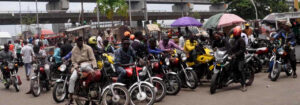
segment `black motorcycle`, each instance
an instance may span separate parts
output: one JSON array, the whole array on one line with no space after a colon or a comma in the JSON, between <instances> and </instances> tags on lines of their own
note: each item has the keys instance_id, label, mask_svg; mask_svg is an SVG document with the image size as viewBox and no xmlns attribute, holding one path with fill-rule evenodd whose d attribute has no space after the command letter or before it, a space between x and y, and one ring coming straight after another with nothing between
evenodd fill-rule
<instances>
[{"instance_id":1,"label":"black motorcycle","mask_svg":"<svg viewBox=\"0 0 300 105\"><path fill-rule=\"evenodd\" d=\"M241 81L241 77L234 73L232 69L235 65L231 65L232 60L231 59L226 53L226 51L223 51L217 50L214 55L215 57L216 63L215 61L214 73L212 77L210 89L210 93L213 94L216 92L216 89L219 89L227 86L232 83L238 83ZM248 86L252 85L252 84L254 80L254 72L251 68L251 65L249 65L245 64L245 68L244 70L246 81L246 85ZM249 59L246 59L246 63L247 61Z\"/></svg>"},{"instance_id":2,"label":"black motorcycle","mask_svg":"<svg viewBox=\"0 0 300 105\"><path fill-rule=\"evenodd\" d=\"M13 85L16 91L19 92L19 85L21 85L21 81L19 76L17 74L18 70L18 66L17 61L16 63L14 59L13 61L6 61L0 62L2 63L1 65L0 63L2 72L3 76L3 80L1 81L4 81L5 88L8 89L9 89L10 85Z\"/></svg>"}]
</instances>

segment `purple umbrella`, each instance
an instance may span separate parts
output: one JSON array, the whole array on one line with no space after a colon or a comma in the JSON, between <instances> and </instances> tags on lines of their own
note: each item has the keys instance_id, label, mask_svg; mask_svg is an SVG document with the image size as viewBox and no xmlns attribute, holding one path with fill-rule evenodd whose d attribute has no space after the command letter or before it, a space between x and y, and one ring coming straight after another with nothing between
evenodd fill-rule
<instances>
[{"instance_id":1,"label":"purple umbrella","mask_svg":"<svg viewBox=\"0 0 300 105\"><path fill-rule=\"evenodd\" d=\"M178 19L170 25L173 27L178 27L193 26L202 26L202 24L194 18L190 17L183 17Z\"/></svg>"}]
</instances>

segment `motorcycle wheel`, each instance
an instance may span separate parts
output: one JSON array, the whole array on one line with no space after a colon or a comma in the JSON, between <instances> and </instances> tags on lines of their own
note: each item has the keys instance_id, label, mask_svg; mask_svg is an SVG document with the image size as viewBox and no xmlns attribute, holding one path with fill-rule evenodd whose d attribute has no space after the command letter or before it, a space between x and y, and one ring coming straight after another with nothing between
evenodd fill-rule
<instances>
[{"instance_id":1,"label":"motorcycle wheel","mask_svg":"<svg viewBox=\"0 0 300 105\"><path fill-rule=\"evenodd\" d=\"M64 101L66 99L67 95L67 88L66 86L64 90L63 87L64 89L64 84L62 83L56 83L54 86L54 88L52 94L53 98L55 101L55 102L59 103Z\"/></svg>"},{"instance_id":2,"label":"motorcycle wheel","mask_svg":"<svg viewBox=\"0 0 300 105\"><path fill-rule=\"evenodd\" d=\"M280 66L279 66L277 62L274 67L270 73L269 72L269 76L271 80L272 81L276 81L279 77L281 70Z\"/></svg>"},{"instance_id":3,"label":"motorcycle wheel","mask_svg":"<svg viewBox=\"0 0 300 105\"><path fill-rule=\"evenodd\" d=\"M161 102L159 101L163 100L166 95L166 84L161 80L157 79L153 79L152 81L152 85L153 84L156 95L156 102Z\"/></svg>"},{"instance_id":4,"label":"motorcycle wheel","mask_svg":"<svg viewBox=\"0 0 300 105\"><path fill-rule=\"evenodd\" d=\"M286 68L285 72L287 76L291 76L293 73L293 71L290 64L286 64L287 67Z\"/></svg>"},{"instance_id":5,"label":"motorcycle wheel","mask_svg":"<svg viewBox=\"0 0 300 105\"><path fill-rule=\"evenodd\" d=\"M111 89L108 89L104 91L102 98L102 104L105 105L128 105L130 102L130 96L128 90L124 87L120 86L116 86L113 88L113 92L114 91L116 96L113 96L112 91L111 93Z\"/></svg>"},{"instance_id":6,"label":"motorcycle wheel","mask_svg":"<svg viewBox=\"0 0 300 105\"><path fill-rule=\"evenodd\" d=\"M255 74L255 73L251 67L248 67L246 68L249 74L246 75L249 75L249 79L248 77L246 81L246 86L251 86L254 80Z\"/></svg>"},{"instance_id":7,"label":"motorcycle wheel","mask_svg":"<svg viewBox=\"0 0 300 105\"><path fill-rule=\"evenodd\" d=\"M41 91L41 89L40 84L39 84L37 79L32 79L30 83L30 88L33 96L38 97L40 95Z\"/></svg>"},{"instance_id":8,"label":"motorcycle wheel","mask_svg":"<svg viewBox=\"0 0 300 105\"><path fill-rule=\"evenodd\" d=\"M13 85L16 91L16 92L20 92L19 91L18 79L15 77L13 77L11 81L13 82Z\"/></svg>"},{"instance_id":9,"label":"motorcycle wheel","mask_svg":"<svg viewBox=\"0 0 300 105\"><path fill-rule=\"evenodd\" d=\"M218 84L218 80L217 82L218 78L218 74L220 73L214 73L211 80L210 91L211 94L214 94L216 91Z\"/></svg>"},{"instance_id":10,"label":"motorcycle wheel","mask_svg":"<svg viewBox=\"0 0 300 105\"><path fill-rule=\"evenodd\" d=\"M140 86L142 92L139 92L139 88L138 85L136 85L132 88L130 92L131 100L131 105L144 104L149 105L153 105L156 100L156 95L154 90L155 89L150 86L151 85L142 84L141 87Z\"/></svg>"},{"instance_id":11,"label":"motorcycle wheel","mask_svg":"<svg viewBox=\"0 0 300 105\"><path fill-rule=\"evenodd\" d=\"M198 85L198 78L195 72L196 71L194 71L188 70L190 71L186 71L188 77L186 78L190 79L185 81L187 85L190 89L196 89Z\"/></svg>"},{"instance_id":12,"label":"motorcycle wheel","mask_svg":"<svg viewBox=\"0 0 300 105\"><path fill-rule=\"evenodd\" d=\"M167 77L164 81L166 85L166 93L169 95L174 95L178 94L181 89L181 79L177 76L179 75L170 74L169 73Z\"/></svg>"}]
</instances>

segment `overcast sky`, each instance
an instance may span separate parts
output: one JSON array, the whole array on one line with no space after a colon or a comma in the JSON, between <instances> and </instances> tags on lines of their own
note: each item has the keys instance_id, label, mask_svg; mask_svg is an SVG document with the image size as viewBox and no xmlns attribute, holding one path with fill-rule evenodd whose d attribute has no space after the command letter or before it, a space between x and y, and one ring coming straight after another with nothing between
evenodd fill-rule
<instances>
[{"instance_id":1,"label":"overcast sky","mask_svg":"<svg viewBox=\"0 0 300 105\"><path fill-rule=\"evenodd\" d=\"M19 7L19 2L0 2L0 13L4 13L11 12L9 13L16 12L14 13L19 12L20 8ZM147 7L149 11L172 11L172 4L148 4ZM0 25L0 32L4 31L7 32L11 33L13 35L19 34L21 29L19 25ZM34 2L21 2L21 11L24 12L30 11L34 11L36 10ZM81 11L81 7L80 3L71 3L68 11L77 12ZM84 3L84 10L87 11L91 11L94 9L95 5L95 3ZM198 11L199 10L208 10L208 7L210 6L204 5L195 5L194 8L194 10ZM38 2L38 7L39 11L46 11L46 2L40 2L39 4ZM46 29L50 29L52 28L51 25L41 25L42 28ZM170 24L172 21L172 20L170 21L165 21L166 24ZM165 8L160 8L163 6Z\"/></svg>"}]
</instances>

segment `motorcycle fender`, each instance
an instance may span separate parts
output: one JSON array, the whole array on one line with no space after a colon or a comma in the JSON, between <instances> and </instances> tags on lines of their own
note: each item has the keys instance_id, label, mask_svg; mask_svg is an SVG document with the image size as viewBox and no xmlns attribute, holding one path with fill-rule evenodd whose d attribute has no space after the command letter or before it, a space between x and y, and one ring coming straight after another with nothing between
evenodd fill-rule
<instances>
[{"instance_id":1,"label":"motorcycle fender","mask_svg":"<svg viewBox=\"0 0 300 105\"><path fill-rule=\"evenodd\" d=\"M155 88L154 87L151 83L143 81L140 81L141 86L143 84L145 84L151 86L151 88ZM128 92L132 91L132 88L137 85L138 85L138 82L135 83L130 87L128 91L130 91Z\"/></svg>"},{"instance_id":2,"label":"motorcycle fender","mask_svg":"<svg viewBox=\"0 0 300 105\"><path fill-rule=\"evenodd\" d=\"M127 86L125 84L121 83L113 83L113 84L106 86L103 90L101 94L102 97L103 95L106 90L114 88L116 86Z\"/></svg>"},{"instance_id":3,"label":"motorcycle fender","mask_svg":"<svg viewBox=\"0 0 300 105\"><path fill-rule=\"evenodd\" d=\"M153 81L155 79L160 80L164 80L162 78L158 77L151 77ZM148 81L151 79L149 78L147 79L145 80Z\"/></svg>"},{"instance_id":4,"label":"motorcycle fender","mask_svg":"<svg viewBox=\"0 0 300 105\"><path fill-rule=\"evenodd\" d=\"M177 73L173 72L168 72L167 74L177 75Z\"/></svg>"},{"instance_id":5,"label":"motorcycle fender","mask_svg":"<svg viewBox=\"0 0 300 105\"><path fill-rule=\"evenodd\" d=\"M187 72L189 69L190 71L194 69L190 67L188 67L186 68Z\"/></svg>"},{"instance_id":6,"label":"motorcycle fender","mask_svg":"<svg viewBox=\"0 0 300 105\"><path fill-rule=\"evenodd\" d=\"M65 81L62 79L58 79L57 78L56 83L63 83Z\"/></svg>"},{"instance_id":7,"label":"motorcycle fender","mask_svg":"<svg viewBox=\"0 0 300 105\"><path fill-rule=\"evenodd\" d=\"M37 79L37 76L33 76L32 75L31 80L33 80Z\"/></svg>"}]
</instances>

